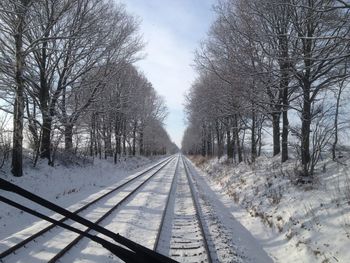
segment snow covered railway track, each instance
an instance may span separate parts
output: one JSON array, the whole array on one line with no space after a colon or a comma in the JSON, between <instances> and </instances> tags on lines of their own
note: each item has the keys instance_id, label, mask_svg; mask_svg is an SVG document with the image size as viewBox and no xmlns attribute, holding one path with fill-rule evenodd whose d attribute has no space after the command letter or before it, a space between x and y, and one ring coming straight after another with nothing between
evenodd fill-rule
<instances>
[{"instance_id":1,"label":"snow covered railway track","mask_svg":"<svg viewBox=\"0 0 350 263\"><path fill-rule=\"evenodd\" d=\"M63 230L58 228L53 224L51 224L41 230L30 234L26 238L6 249L7 250L0 251L0 262L13 262L14 258L16 262L39 262L40 260L25 258L21 260L21 251L24 250L31 255L30 251L32 246L42 252L45 250L39 247L45 243L50 251L47 256L51 259L44 260L44 262L55 262L58 260L84 237L67 231L70 234L68 242L63 242L66 244L63 248L57 249L53 249L49 247L50 245L54 246L55 242L51 243L49 242L50 238L48 235L60 238L64 237ZM137 174L129 180L119 185L73 212L84 217L88 215L88 210L94 207L98 207L100 202L104 202L105 199L108 199L124 191L124 196L119 201L108 208L103 214L97 215L99 211L93 211L95 215L93 215L96 225L106 218L122 204L138 191L144 185L169 164L177 158L173 156ZM59 220L60 221L78 228L75 223L64 217ZM79 228L86 232L90 232L89 228L79 226ZM125 188L135 185L135 187L128 191Z\"/></svg>"},{"instance_id":2,"label":"snow covered railway track","mask_svg":"<svg viewBox=\"0 0 350 263\"><path fill-rule=\"evenodd\" d=\"M182 262L213 262L209 248L207 234L203 226L203 220L201 214L199 201L198 201L192 180L185 162L182 157L182 161L179 167L179 171L174 178L165 210L163 216L154 248L156 251L169 256L173 259Z\"/></svg>"}]
</instances>

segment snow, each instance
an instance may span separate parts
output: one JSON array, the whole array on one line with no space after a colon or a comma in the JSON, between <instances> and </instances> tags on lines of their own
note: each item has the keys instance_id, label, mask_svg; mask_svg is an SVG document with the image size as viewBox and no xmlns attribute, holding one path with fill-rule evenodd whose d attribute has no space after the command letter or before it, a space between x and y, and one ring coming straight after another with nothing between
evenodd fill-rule
<instances>
[{"instance_id":1,"label":"snow","mask_svg":"<svg viewBox=\"0 0 350 263\"><path fill-rule=\"evenodd\" d=\"M349 196L350 182L350 171L347 165L326 161L320 162L313 187L295 185L293 172L295 164L292 160L281 166L277 158L260 157L253 166L242 164L235 166L222 159L203 160L194 159L199 168L189 163L189 170L203 225L214 262L258 263L285 262L350 262L350 200ZM193 203L189 197L189 189L184 167L180 158L175 158L113 212L111 216L101 222L102 226L127 237L153 250L163 215L165 216L158 251L181 261L206 261L204 243L198 242L198 250L192 258L183 256L186 250L176 246L197 238L191 234L200 230L195 225L185 228L187 223L196 219ZM147 159L132 159L116 166L106 160L95 160L94 164L69 167L50 167L41 163L37 168L27 168L25 177L15 178L5 174L5 178L48 199L73 211L139 174L144 169L146 162L150 167L158 163ZM49 224L1 203L0 252ZM27 245L27 248L11 256L11 262L46 262L61 248L75 238L76 234L55 227L46 235ZM121 262L117 258L98 244L84 238L60 260L63 262ZM85 218L95 221L118 202L123 199L151 173L147 173L108 198L98 203L82 213ZM62 217L35 206L29 206L57 218ZM86 228L72 222L66 222L80 229ZM12 193L2 192L6 197L13 198ZM27 201L15 197L21 203L29 205ZM169 206L167 212L163 214L168 200ZM343 162L350 165L350 159ZM181 240L175 240L181 235Z\"/></svg>"},{"instance_id":2,"label":"snow","mask_svg":"<svg viewBox=\"0 0 350 263\"><path fill-rule=\"evenodd\" d=\"M213 189L217 197L211 200L220 200L224 206L221 210L230 212L234 218L247 228L260 243L266 252L277 262L350 262L350 202L349 193L350 181L349 160L344 161L346 165L324 160L319 164L317 173L315 177L315 183L312 187L296 185L294 171L295 164L292 160L281 166L279 162L279 157L274 158L260 157L253 167L243 163L237 166L229 165L224 158L219 161L215 159L208 161L195 160L199 165L201 169L196 171L201 175L201 180L211 186L207 190Z\"/></svg>"},{"instance_id":3,"label":"snow","mask_svg":"<svg viewBox=\"0 0 350 263\"><path fill-rule=\"evenodd\" d=\"M198 189L199 196L206 205L205 209L209 210L208 214L212 217L212 222L216 224L212 224L209 230L215 238L214 238L213 243L220 262L250 262L269 263L273 262L272 260L262 248L262 246L240 222L236 220L234 213L237 211L237 207L233 205L232 200L222 193L222 188L210 181L206 173L203 172L191 165L189 170L193 173Z\"/></svg>"},{"instance_id":4,"label":"snow","mask_svg":"<svg viewBox=\"0 0 350 263\"><path fill-rule=\"evenodd\" d=\"M149 183L145 184L139 192L115 211L109 218L102 222L103 226L112 231L120 234L138 242L144 246L153 249L153 245L155 240L162 213L165 206L165 200L171 184L172 178L175 172L175 165L177 160L173 160L165 169L160 171ZM119 262L118 258L113 255L92 241L85 240L85 242L61 259L64 262ZM93 254L98 255L98 261L89 256ZM126 189L125 192L128 192L135 187L130 186L130 189Z\"/></svg>"},{"instance_id":5,"label":"snow","mask_svg":"<svg viewBox=\"0 0 350 263\"><path fill-rule=\"evenodd\" d=\"M107 218L100 223L104 227L129 238L153 250L168 199L169 205L165 218L159 246L159 251L180 261L193 262L206 261L204 245L194 234L199 232L198 227L179 227L179 224L188 224L189 218L197 219L191 198L185 170L180 158L175 158L139 189L139 191L129 197ZM129 171L105 161L98 161L93 165L78 167L48 167L42 164L38 168L28 169L26 177L20 178L4 177L51 200L73 211L139 174L141 172ZM208 239L215 261L222 262L258 262L272 262L257 242L242 225L238 224L223 204L218 201L209 186L203 183L197 173L190 169L195 187L196 198L200 204L200 217L203 221L203 227L206 233L211 235ZM19 251L8 258L12 262L46 262L75 238L77 234L58 228L54 228L47 234L26 245L26 249ZM0 222L7 227L1 231L0 242L0 252L5 249L48 225L48 223L35 219L1 203L1 208L5 215ZM118 262L121 261L98 244L84 238L62 257L61 262ZM153 173L149 172L86 210L80 214L91 221L95 221L126 196L145 179L150 177ZM198 245L197 253L190 257L185 257L186 251L177 245L185 240L192 241L191 247ZM36 207L39 211L50 214L57 219L62 217L47 211L42 208ZM66 221L71 225L82 230L87 228L74 222ZM139 165L146 160L136 160ZM11 197L11 193L5 193L6 197ZM177 236L182 236L181 240L176 240ZM25 204L26 200L18 200ZM134 168L135 160L131 162ZM170 188L173 181L175 186ZM174 255L181 255L180 259ZM197 240L195 245L192 240ZM30 207L34 205L27 203Z\"/></svg>"},{"instance_id":6,"label":"snow","mask_svg":"<svg viewBox=\"0 0 350 263\"><path fill-rule=\"evenodd\" d=\"M95 159L93 164L81 166L57 166L53 167L49 166L44 163L39 163L37 167L33 168L27 165L24 176L19 178L14 177L10 175L9 169L1 172L5 173L1 177L45 198L72 211L76 210L92 200L112 189L115 185L126 181L145 168L145 165L150 164L156 160L140 157L131 157L116 165L110 160L103 160ZM35 217L18 210L3 203L0 203L0 210L2 211L0 217L0 240L7 238L16 233L11 239L11 243L20 241L29 234L27 232L17 233L37 223L40 229L50 224L42 221ZM42 212L48 212L44 208L35 206L30 202L10 193L0 190L1 194L19 201L23 204L33 207ZM2 248L3 243L0 243L0 252ZM59 215L53 218L61 218Z\"/></svg>"}]
</instances>

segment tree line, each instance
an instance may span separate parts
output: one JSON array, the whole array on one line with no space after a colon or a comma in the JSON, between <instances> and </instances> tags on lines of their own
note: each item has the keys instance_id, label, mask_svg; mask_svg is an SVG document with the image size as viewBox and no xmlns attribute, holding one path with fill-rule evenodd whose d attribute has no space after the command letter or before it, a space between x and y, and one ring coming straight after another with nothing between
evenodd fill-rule
<instances>
[{"instance_id":1,"label":"tree line","mask_svg":"<svg viewBox=\"0 0 350 263\"><path fill-rule=\"evenodd\" d=\"M139 155L164 154L175 148L165 130L163 123L167 111L163 99L157 94L152 85L134 63L143 57L141 53L144 44L140 36L138 19L128 14L124 6L111 0L2 0L0 4L0 113L9 115L13 125L9 128L1 127L2 159L11 158L12 173L16 176L22 176L24 144L31 150L34 165L39 158L47 159L49 164L53 165L57 152L62 150L67 154L82 154L107 158L113 156L116 163L122 155ZM13 142L4 146L6 140L4 131L9 130ZM4 153L10 149L12 154Z\"/></svg>"},{"instance_id":2,"label":"tree line","mask_svg":"<svg viewBox=\"0 0 350 263\"><path fill-rule=\"evenodd\" d=\"M186 97L186 108L188 123L182 145L184 151L190 154L215 155L221 157L225 150L229 159L238 163L244 161L254 162L262 152L264 134L271 134L274 156L280 155L281 162L287 161L292 153L300 163L300 176L308 181L314 173L315 166L323 154L330 152L334 161L339 157L339 134L347 133L346 107L347 89L349 85L350 27L350 1L331 0L220 0L214 7L216 17L206 38L196 52L195 63L198 76Z\"/></svg>"}]
</instances>

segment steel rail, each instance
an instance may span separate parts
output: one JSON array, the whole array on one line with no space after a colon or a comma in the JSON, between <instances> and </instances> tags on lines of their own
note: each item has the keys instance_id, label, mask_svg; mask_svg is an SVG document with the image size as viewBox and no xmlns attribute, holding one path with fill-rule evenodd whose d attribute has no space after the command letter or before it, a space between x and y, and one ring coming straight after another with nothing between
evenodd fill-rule
<instances>
[{"instance_id":1,"label":"steel rail","mask_svg":"<svg viewBox=\"0 0 350 263\"><path fill-rule=\"evenodd\" d=\"M165 219L170 201L171 196L174 191L175 186L175 182L177 179L177 172L180 160L179 159L181 158L179 158L177 163L174 176L172 180L171 185L167 198L165 207L163 211L161 221L159 225L155 242L153 248L154 251L157 251L159 244L160 239L162 230L163 230Z\"/></svg>"},{"instance_id":2,"label":"steel rail","mask_svg":"<svg viewBox=\"0 0 350 263\"><path fill-rule=\"evenodd\" d=\"M190 178L190 176L188 168L182 156L180 157L183 163L186 176L189 185L191 197L192 201L193 201L196 217L202 238L203 239L204 249L207 256L208 262L211 263L213 262L212 255L209 248L208 241L203 227L201 213L200 206L197 199L195 197L194 186ZM171 197L174 191L177 184L178 176L176 173L173 178L171 188L167 197L166 206L163 212L161 221L156 239L153 250L158 252L160 239L161 239L161 234L163 230L165 223L165 219L169 209L169 205ZM176 170L178 170L178 165L179 167L180 159L177 164L177 166Z\"/></svg>"},{"instance_id":3,"label":"steel rail","mask_svg":"<svg viewBox=\"0 0 350 263\"><path fill-rule=\"evenodd\" d=\"M188 181L190 187L191 195L194 205L196 213L196 215L200 229L201 233L203 238L204 248L207 254L207 258L209 263L211 263L213 262L212 255L209 248L208 239L206 235L202 221L201 211L199 202L195 196L195 191L191 176L186 162L183 157L182 155L181 157L182 161L184 166L184 168Z\"/></svg>"}]
</instances>

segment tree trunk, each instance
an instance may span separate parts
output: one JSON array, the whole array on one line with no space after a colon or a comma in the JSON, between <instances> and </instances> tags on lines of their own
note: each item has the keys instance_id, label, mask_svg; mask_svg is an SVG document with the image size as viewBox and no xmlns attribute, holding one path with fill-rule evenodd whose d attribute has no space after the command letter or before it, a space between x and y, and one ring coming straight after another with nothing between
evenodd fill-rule
<instances>
[{"instance_id":1,"label":"tree trunk","mask_svg":"<svg viewBox=\"0 0 350 263\"><path fill-rule=\"evenodd\" d=\"M95 113L92 113L91 119L90 136L90 156L92 157L96 151L96 130L95 117Z\"/></svg>"},{"instance_id":2,"label":"tree trunk","mask_svg":"<svg viewBox=\"0 0 350 263\"><path fill-rule=\"evenodd\" d=\"M140 136L139 139L139 146L140 150L139 148L140 155L144 155L144 138L143 127L141 127L139 135Z\"/></svg>"},{"instance_id":3,"label":"tree trunk","mask_svg":"<svg viewBox=\"0 0 350 263\"><path fill-rule=\"evenodd\" d=\"M282 102L283 106L282 117L283 118L282 125L282 154L281 161L283 162L287 161L289 157L288 154L288 144L289 124L288 116L289 102L288 98L289 88L289 73L288 71L289 65L284 65L282 69L282 79L283 95Z\"/></svg>"},{"instance_id":4,"label":"tree trunk","mask_svg":"<svg viewBox=\"0 0 350 263\"><path fill-rule=\"evenodd\" d=\"M136 135L137 123L135 120L133 128L133 136L132 151L132 155L135 156L136 154Z\"/></svg>"},{"instance_id":5,"label":"tree trunk","mask_svg":"<svg viewBox=\"0 0 350 263\"><path fill-rule=\"evenodd\" d=\"M310 176L309 172L308 167L310 160L310 138L311 116L311 106L309 90L310 90L309 86L309 84L304 92L304 98L302 114L302 118L301 139L301 158L303 169L303 175L306 176Z\"/></svg>"},{"instance_id":6,"label":"tree trunk","mask_svg":"<svg viewBox=\"0 0 350 263\"><path fill-rule=\"evenodd\" d=\"M288 29L286 23L281 23L281 33L279 37L278 36L279 42L279 48L281 52L281 58L279 61L280 72L281 76L280 81L280 92L282 92L282 148L282 152L281 161L284 162L288 160L288 143L289 123L288 118L289 100L288 95L289 97L289 88L290 76L289 78L290 70L290 66L291 68L290 61L291 61L289 53L289 41L287 35Z\"/></svg>"},{"instance_id":7,"label":"tree trunk","mask_svg":"<svg viewBox=\"0 0 350 263\"><path fill-rule=\"evenodd\" d=\"M257 156L259 157L261 156L262 142L262 132L264 120L263 116L260 116L259 125L257 131L257 145L258 149L257 152Z\"/></svg>"},{"instance_id":8,"label":"tree trunk","mask_svg":"<svg viewBox=\"0 0 350 263\"><path fill-rule=\"evenodd\" d=\"M218 158L219 160L222 156L224 151L223 148L223 140L220 128L220 124L217 120L216 125L216 134L217 138L218 154Z\"/></svg>"},{"instance_id":9,"label":"tree trunk","mask_svg":"<svg viewBox=\"0 0 350 263\"><path fill-rule=\"evenodd\" d=\"M25 61L23 51L23 35L25 24L25 18L27 9L31 1L22 0L20 4L16 8L17 17L16 20L16 30L14 35L15 47L15 57L16 61L15 70L15 80L16 84L15 91L14 114L13 119L13 145L12 154L11 171L14 176L19 177L23 175L23 130L24 108L24 90L25 86L23 74Z\"/></svg>"},{"instance_id":10,"label":"tree trunk","mask_svg":"<svg viewBox=\"0 0 350 263\"><path fill-rule=\"evenodd\" d=\"M120 120L116 119L114 128L115 136L115 149L114 162L117 163L119 156L120 158L121 150L121 146L120 129L119 121Z\"/></svg>"},{"instance_id":11,"label":"tree trunk","mask_svg":"<svg viewBox=\"0 0 350 263\"><path fill-rule=\"evenodd\" d=\"M252 114L252 118L251 135L251 161L254 162L255 162L257 155L256 137L256 115L255 110L253 107ZM254 105L253 106L254 108Z\"/></svg>"},{"instance_id":12,"label":"tree trunk","mask_svg":"<svg viewBox=\"0 0 350 263\"><path fill-rule=\"evenodd\" d=\"M203 124L202 128L201 145L202 146L201 149L201 154L204 158L206 155L206 136L205 127Z\"/></svg>"},{"instance_id":13,"label":"tree trunk","mask_svg":"<svg viewBox=\"0 0 350 263\"><path fill-rule=\"evenodd\" d=\"M65 138L65 151L69 153L72 153L73 149L73 125L71 124L66 124L65 127L65 134L64 132Z\"/></svg>"},{"instance_id":14,"label":"tree trunk","mask_svg":"<svg viewBox=\"0 0 350 263\"><path fill-rule=\"evenodd\" d=\"M336 159L336 151L338 140L338 118L339 114L340 100L344 83L344 81L342 81L341 85L340 85L336 100L336 109L334 123L334 140L332 146L332 158L334 162Z\"/></svg>"},{"instance_id":15,"label":"tree trunk","mask_svg":"<svg viewBox=\"0 0 350 263\"><path fill-rule=\"evenodd\" d=\"M226 132L227 148L227 153L228 159L232 160L233 158L233 151L232 147L231 136L230 130L228 127Z\"/></svg>"},{"instance_id":16,"label":"tree trunk","mask_svg":"<svg viewBox=\"0 0 350 263\"><path fill-rule=\"evenodd\" d=\"M41 142L40 157L48 159L50 164L51 154L51 131L52 121L51 117L43 113L42 133Z\"/></svg>"},{"instance_id":17,"label":"tree trunk","mask_svg":"<svg viewBox=\"0 0 350 263\"><path fill-rule=\"evenodd\" d=\"M23 95L24 85L22 77L22 71L21 66L17 65L16 79L16 96L14 105L13 134L13 143L12 158L11 171L14 176L19 177L23 175L23 128L24 106L24 102Z\"/></svg>"},{"instance_id":18,"label":"tree trunk","mask_svg":"<svg viewBox=\"0 0 350 263\"><path fill-rule=\"evenodd\" d=\"M28 122L28 128L33 140L33 146L32 144L33 150L34 152L38 152L38 148L40 144L40 141L38 133L38 129L36 121L36 104L34 100L33 107L33 112L30 111L30 106L28 98L25 98L25 106L27 114Z\"/></svg>"},{"instance_id":19,"label":"tree trunk","mask_svg":"<svg viewBox=\"0 0 350 263\"><path fill-rule=\"evenodd\" d=\"M206 155L206 140L203 136L202 141L201 154L204 158Z\"/></svg>"},{"instance_id":20,"label":"tree trunk","mask_svg":"<svg viewBox=\"0 0 350 263\"><path fill-rule=\"evenodd\" d=\"M288 141L289 127L288 112L287 105L283 111L282 115L283 121L282 126L283 124L282 133L282 154L281 161L284 162L288 160L289 159L288 148Z\"/></svg>"},{"instance_id":21,"label":"tree trunk","mask_svg":"<svg viewBox=\"0 0 350 263\"><path fill-rule=\"evenodd\" d=\"M112 156L113 152L112 151L112 139L111 128L111 124L109 123L103 125L104 133L104 143L105 159ZM107 122L109 122L109 118L105 118L107 119Z\"/></svg>"},{"instance_id":22,"label":"tree trunk","mask_svg":"<svg viewBox=\"0 0 350 263\"><path fill-rule=\"evenodd\" d=\"M126 156L126 123L124 119L123 122L123 126L122 124L123 128L123 143L122 141L123 149L123 156Z\"/></svg>"},{"instance_id":23,"label":"tree trunk","mask_svg":"<svg viewBox=\"0 0 350 263\"><path fill-rule=\"evenodd\" d=\"M47 66L46 61L47 63L47 50L48 42L43 40L41 48L41 57L39 61L38 60L40 72L40 91L39 96L40 106L42 113L42 117L43 121L42 128L41 152L40 157L48 159L49 165L51 162L51 138L52 122L52 118L53 108L49 107L50 101L49 86L48 86L46 70ZM45 37L48 37L49 33L47 31Z\"/></svg>"},{"instance_id":24,"label":"tree trunk","mask_svg":"<svg viewBox=\"0 0 350 263\"><path fill-rule=\"evenodd\" d=\"M212 141L210 129L208 126L207 137L207 156L212 156Z\"/></svg>"},{"instance_id":25,"label":"tree trunk","mask_svg":"<svg viewBox=\"0 0 350 263\"><path fill-rule=\"evenodd\" d=\"M232 153L234 162L236 163L237 159L236 156L237 154L235 134L233 130L232 135Z\"/></svg>"},{"instance_id":26,"label":"tree trunk","mask_svg":"<svg viewBox=\"0 0 350 263\"><path fill-rule=\"evenodd\" d=\"M98 158L101 159L102 159L102 150L101 135L101 131L100 133L101 128L101 124L97 114L95 116L95 155L100 157Z\"/></svg>"},{"instance_id":27,"label":"tree trunk","mask_svg":"<svg viewBox=\"0 0 350 263\"><path fill-rule=\"evenodd\" d=\"M272 117L273 135L273 156L275 156L279 154L281 150L280 143L280 114L279 112L277 113L273 113Z\"/></svg>"},{"instance_id":28,"label":"tree trunk","mask_svg":"<svg viewBox=\"0 0 350 263\"><path fill-rule=\"evenodd\" d=\"M243 160L242 150L239 136L238 118L237 114L236 113L235 117L235 121L234 134L236 143L235 144L237 149L238 159L238 163L241 163Z\"/></svg>"}]
</instances>

